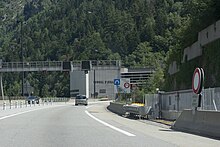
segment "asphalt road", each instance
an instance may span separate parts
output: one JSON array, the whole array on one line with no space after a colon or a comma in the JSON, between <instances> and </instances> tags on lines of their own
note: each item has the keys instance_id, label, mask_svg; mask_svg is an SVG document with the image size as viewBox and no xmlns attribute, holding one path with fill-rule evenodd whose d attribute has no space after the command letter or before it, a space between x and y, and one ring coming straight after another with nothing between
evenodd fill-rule
<instances>
[{"instance_id":1,"label":"asphalt road","mask_svg":"<svg viewBox=\"0 0 220 147\"><path fill-rule=\"evenodd\" d=\"M30 110L24 110L14 114L0 115L0 146L3 147L66 147L109 147L151 147L158 147L187 146L185 147L193 146L197 146L201 147L206 146L220 146L220 141L212 139L171 130L166 126L155 124L157 123L145 122L121 117L108 111L106 108L109 102L102 102L100 103L92 102L87 106L75 106L72 104L61 105L46 107Z\"/></svg>"}]
</instances>

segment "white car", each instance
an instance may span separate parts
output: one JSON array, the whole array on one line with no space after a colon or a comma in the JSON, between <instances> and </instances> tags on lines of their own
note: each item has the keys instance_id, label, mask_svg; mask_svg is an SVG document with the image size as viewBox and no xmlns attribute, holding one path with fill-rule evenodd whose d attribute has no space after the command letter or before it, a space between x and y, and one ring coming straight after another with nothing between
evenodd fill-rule
<instances>
[{"instance_id":1,"label":"white car","mask_svg":"<svg viewBox=\"0 0 220 147\"><path fill-rule=\"evenodd\" d=\"M88 105L88 98L84 95L77 95L75 99L75 105L81 104L84 105Z\"/></svg>"}]
</instances>

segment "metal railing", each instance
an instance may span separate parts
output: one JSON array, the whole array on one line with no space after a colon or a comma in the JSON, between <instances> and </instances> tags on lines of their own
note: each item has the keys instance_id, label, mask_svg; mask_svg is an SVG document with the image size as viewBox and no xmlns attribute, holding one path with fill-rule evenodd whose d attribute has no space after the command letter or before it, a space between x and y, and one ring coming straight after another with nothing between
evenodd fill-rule
<instances>
[{"instance_id":1,"label":"metal railing","mask_svg":"<svg viewBox=\"0 0 220 147\"><path fill-rule=\"evenodd\" d=\"M13 72L30 71L62 71L63 69L63 62L61 61L33 61L29 62L3 62L1 63L0 72Z\"/></svg>"}]
</instances>

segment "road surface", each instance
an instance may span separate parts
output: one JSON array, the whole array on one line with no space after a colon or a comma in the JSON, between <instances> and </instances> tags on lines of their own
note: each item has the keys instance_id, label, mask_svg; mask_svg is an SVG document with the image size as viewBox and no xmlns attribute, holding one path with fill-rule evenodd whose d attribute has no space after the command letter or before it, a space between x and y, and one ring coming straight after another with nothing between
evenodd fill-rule
<instances>
[{"instance_id":1,"label":"road surface","mask_svg":"<svg viewBox=\"0 0 220 147\"><path fill-rule=\"evenodd\" d=\"M106 107L110 102L92 102L87 106L75 106L71 104L56 105L52 106L35 108L24 110L11 114L7 114L1 110L0 113L0 146L3 147L73 147L145 147L163 147L184 146L188 147L191 146L196 147L211 146L215 147L220 145L220 141L208 138L175 131L171 130L166 126L161 125L154 123L124 118L108 111Z\"/></svg>"}]
</instances>

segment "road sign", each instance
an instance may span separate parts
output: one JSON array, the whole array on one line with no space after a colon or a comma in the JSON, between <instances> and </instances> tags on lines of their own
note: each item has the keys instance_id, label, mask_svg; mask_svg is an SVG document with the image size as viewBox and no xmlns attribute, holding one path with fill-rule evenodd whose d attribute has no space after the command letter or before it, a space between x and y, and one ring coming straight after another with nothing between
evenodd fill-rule
<instances>
[{"instance_id":1,"label":"road sign","mask_svg":"<svg viewBox=\"0 0 220 147\"><path fill-rule=\"evenodd\" d=\"M121 78L121 83L120 86L122 90L123 88L123 93L130 93L130 78Z\"/></svg>"},{"instance_id":2,"label":"road sign","mask_svg":"<svg viewBox=\"0 0 220 147\"><path fill-rule=\"evenodd\" d=\"M198 102L199 98L197 94L193 94L192 99L192 107L194 108L198 106Z\"/></svg>"},{"instance_id":3,"label":"road sign","mask_svg":"<svg viewBox=\"0 0 220 147\"><path fill-rule=\"evenodd\" d=\"M114 93L130 93L130 79L128 78L122 78L120 79L115 79L114 82ZM120 84L119 85L115 85L118 84L118 83L120 82Z\"/></svg>"},{"instance_id":4,"label":"road sign","mask_svg":"<svg viewBox=\"0 0 220 147\"><path fill-rule=\"evenodd\" d=\"M204 72L202 68L196 68L193 75L192 82L192 89L194 93L199 94L201 93L203 85L204 77Z\"/></svg>"},{"instance_id":5,"label":"road sign","mask_svg":"<svg viewBox=\"0 0 220 147\"><path fill-rule=\"evenodd\" d=\"M120 79L114 79L114 85L120 85Z\"/></svg>"},{"instance_id":6,"label":"road sign","mask_svg":"<svg viewBox=\"0 0 220 147\"><path fill-rule=\"evenodd\" d=\"M127 82L124 83L124 88L130 88L130 84Z\"/></svg>"}]
</instances>

